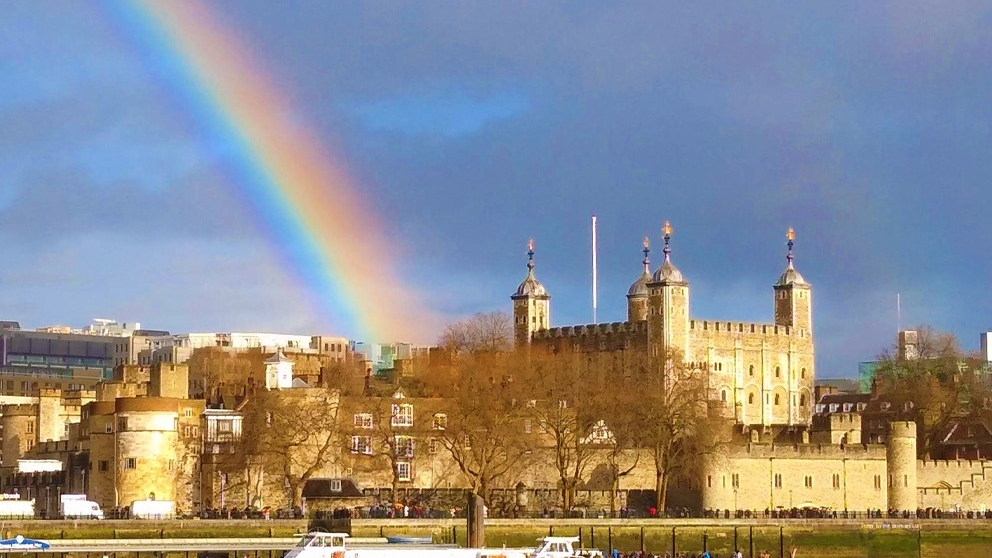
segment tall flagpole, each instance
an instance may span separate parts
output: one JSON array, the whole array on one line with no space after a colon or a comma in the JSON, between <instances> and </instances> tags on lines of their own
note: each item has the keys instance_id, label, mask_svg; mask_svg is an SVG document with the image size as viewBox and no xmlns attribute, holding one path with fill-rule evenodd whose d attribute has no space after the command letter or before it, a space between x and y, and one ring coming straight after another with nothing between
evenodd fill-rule
<instances>
[{"instance_id":1,"label":"tall flagpole","mask_svg":"<svg viewBox=\"0 0 992 558\"><path fill-rule=\"evenodd\" d=\"M598 289L597 280L597 223L597 218L594 213L592 216L592 303L593 323L598 323L597 316Z\"/></svg>"},{"instance_id":2,"label":"tall flagpole","mask_svg":"<svg viewBox=\"0 0 992 558\"><path fill-rule=\"evenodd\" d=\"M897 293L897 335L901 330L901 293Z\"/></svg>"}]
</instances>

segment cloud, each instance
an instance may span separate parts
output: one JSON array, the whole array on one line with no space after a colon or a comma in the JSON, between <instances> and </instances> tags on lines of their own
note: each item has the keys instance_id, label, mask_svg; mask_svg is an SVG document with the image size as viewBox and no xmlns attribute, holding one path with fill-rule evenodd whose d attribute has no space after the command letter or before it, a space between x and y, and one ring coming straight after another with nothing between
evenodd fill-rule
<instances>
[{"instance_id":1,"label":"cloud","mask_svg":"<svg viewBox=\"0 0 992 558\"><path fill-rule=\"evenodd\" d=\"M48 244L94 233L110 233L131 239L139 247L167 238L234 238L257 235L252 225L247 219L244 204L235 198L221 175L202 172L187 175L164 188L147 188L130 181L105 183L96 182L84 172L67 167L40 174L21 184L0 207L0 236L14 243Z\"/></svg>"},{"instance_id":2,"label":"cloud","mask_svg":"<svg viewBox=\"0 0 992 558\"><path fill-rule=\"evenodd\" d=\"M988 85L992 76L991 6L973 1L936 8L924 2L791 4L527 2L425 4L390 0L345 5L246 3L237 11L217 12L291 99L294 117L311 124L347 165L402 251L397 266L430 303L457 314L509 306L506 298L523 276L524 242L538 239L538 274L552 292L555 323L589 320L589 215L600 215L601 312L605 320L624 315L624 291L640 270L640 238L651 235L658 262L658 229L666 218L675 223L674 259L695 287L694 314L713 319L768 320L767 290L784 265L784 230L791 225L798 229L797 266L813 284L821 373L849 375L891 341L889 300L899 291L916 302L913 319L957 332L969 345L989 309L981 289L992 271L980 244L991 232L983 208L992 204L992 132ZM25 7L0 23L0 66L16 77L15 89L0 96L0 234L9 239L69 247L81 235L133 235L127 254L142 254L149 244L202 240L220 251L245 237L265 251L218 156L147 68L133 46L112 38L97 9L83 7L64 15ZM193 285L200 259L203 274L213 272L211 256L195 250L180 254ZM216 305L216 322L244 323L247 314ZM102 260L104 273L127 273L128 258ZM26 264L15 261L4 271L17 282L32 275ZM184 318L155 298L142 308ZM98 284L76 290L80 300L103 296ZM195 305L186 320L198 324Z\"/></svg>"},{"instance_id":3,"label":"cloud","mask_svg":"<svg viewBox=\"0 0 992 558\"><path fill-rule=\"evenodd\" d=\"M491 122L515 117L527 111L531 105L525 96L514 92L502 92L482 97L475 97L461 91L451 91L441 90L364 102L350 109L369 130L376 131L388 131L416 135L431 135L452 139L475 133Z\"/></svg>"}]
</instances>

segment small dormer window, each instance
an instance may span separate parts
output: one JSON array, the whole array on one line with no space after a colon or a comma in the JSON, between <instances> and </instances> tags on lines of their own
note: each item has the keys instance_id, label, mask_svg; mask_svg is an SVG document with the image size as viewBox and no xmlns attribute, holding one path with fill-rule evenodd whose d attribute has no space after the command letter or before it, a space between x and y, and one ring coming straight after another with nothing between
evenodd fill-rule
<instances>
[{"instance_id":1,"label":"small dormer window","mask_svg":"<svg viewBox=\"0 0 992 558\"><path fill-rule=\"evenodd\" d=\"M845 403L843 407L845 413L850 412L851 412L853 405L850 403Z\"/></svg>"},{"instance_id":2,"label":"small dormer window","mask_svg":"<svg viewBox=\"0 0 992 558\"><path fill-rule=\"evenodd\" d=\"M331 479L329 482L329 491L339 493L342 491L342 481L339 479Z\"/></svg>"},{"instance_id":3,"label":"small dormer window","mask_svg":"<svg viewBox=\"0 0 992 558\"><path fill-rule=\"evenodd\" d=\"M833 403L829 405L829 412L834 413L838 411L839 409L839 404Z\"/></svg>"},{"instance_id":4,"label":"small dormer window","mask_svg":"<svg viewBox=\"0 0 992 558\"><path fill-rule=\"evenodd\" d=\"M891 404L887 402L883 402L879 405L882 411L887 411L891 408Z\"/></svg>"}]
</instances>

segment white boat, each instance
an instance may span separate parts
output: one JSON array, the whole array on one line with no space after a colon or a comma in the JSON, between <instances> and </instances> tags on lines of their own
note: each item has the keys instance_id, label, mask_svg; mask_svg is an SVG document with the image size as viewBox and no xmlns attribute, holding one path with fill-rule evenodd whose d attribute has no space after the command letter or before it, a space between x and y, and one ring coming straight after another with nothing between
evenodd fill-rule
<instances>
[{"instance_id":1,"label":"white boat","mask_svg":"<svg viewBox=\"0 0 992 558\"><path fill-rule=\"evenodd\" d=\"M424 545L419 546L397 545L387 545L353 548L347 546L348 534L314 531L301 536L301 541L286 554L284 558L602 558L602 553L594 549L576 549L575 545L578 541L578 537L547 537L540 539L541 545L536 548L513 549L509 548L464 548Z\"/></svg>"}]
</instances>

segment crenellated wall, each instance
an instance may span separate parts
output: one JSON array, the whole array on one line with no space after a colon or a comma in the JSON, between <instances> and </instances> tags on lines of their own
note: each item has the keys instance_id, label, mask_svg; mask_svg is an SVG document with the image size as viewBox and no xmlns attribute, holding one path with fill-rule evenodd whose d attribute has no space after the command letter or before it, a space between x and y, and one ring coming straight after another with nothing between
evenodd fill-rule
<instances>
[{"instance_id":1,"label":"crenellated wall","mask_svg":"<svg viewBox=\"0 0 992 558\"><path fill-rule=\"evenodd\" d=\"M815 444L802 444L785 446L755 445L731 449L726 455L703 459L701 468L702 508L727 510L742 509L757 510L800 507L825 507L837 510L884 509L886 504L886 452L883 446L848 445L844 447Z\"/></svg>"}]
</instances>

